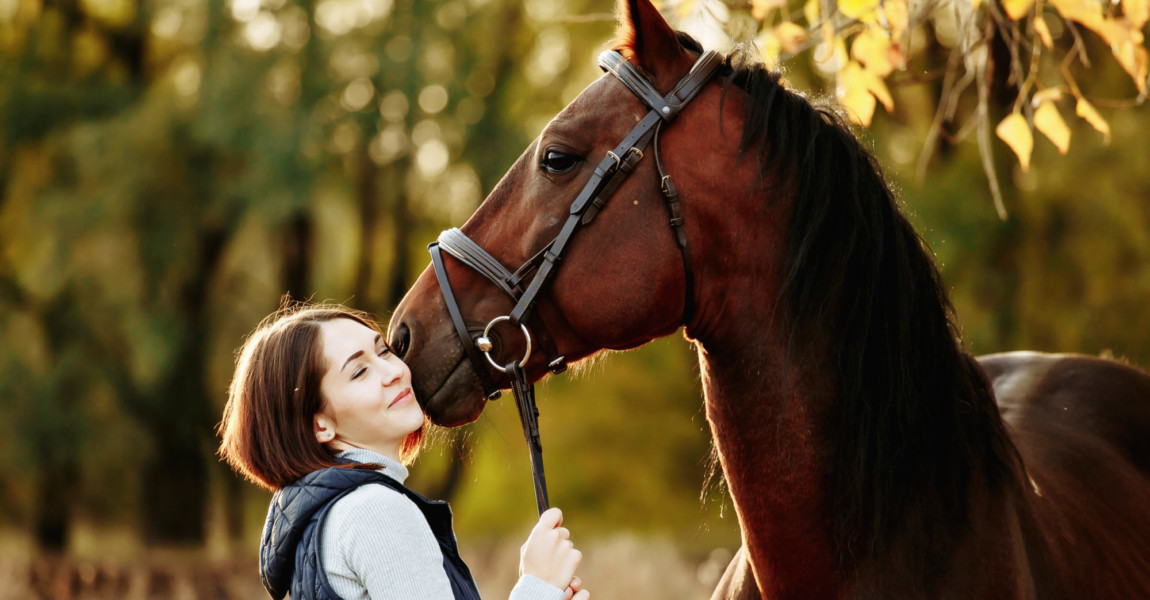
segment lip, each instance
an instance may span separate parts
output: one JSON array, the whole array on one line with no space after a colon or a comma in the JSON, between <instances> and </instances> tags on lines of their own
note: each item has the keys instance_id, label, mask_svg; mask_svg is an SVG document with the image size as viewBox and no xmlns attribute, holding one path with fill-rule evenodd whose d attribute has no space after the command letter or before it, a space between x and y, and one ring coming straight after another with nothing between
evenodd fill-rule
<instances>
[{"instance_id":1,"label":"lip","mask_svg":"<svg viewBox=\"0 0 1150 600\"><path fill-rule=\"evenodd\" d=\"M406 388L398 394L388 405L388 410L398 405L405 404L413 400L414 396L411 388Z\"/></svg>"}]
</instances>

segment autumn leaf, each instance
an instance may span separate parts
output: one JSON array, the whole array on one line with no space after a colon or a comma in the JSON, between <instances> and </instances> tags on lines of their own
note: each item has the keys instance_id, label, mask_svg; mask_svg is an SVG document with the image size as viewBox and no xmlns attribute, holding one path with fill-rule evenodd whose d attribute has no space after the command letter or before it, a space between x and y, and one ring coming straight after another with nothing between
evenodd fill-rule
<instances>
[{"instance_id":1,"label":"autumn leaf","mask_svg":"<svg viewBox=\"0 0 1150 600\"><path fill-rule=\"evenodd\" d=\"M820 0L806 0L803 6L803 14L807 21L809 27L813 27L818 21L820 14Z\"/></svg>"},{"instance_id":2,"label":"autumn leaf","mask_svg":"<svg viewBox=\"0 0 1150 600\"><path fill-rule=\"evenodd\" d=\"M1034 4L1034 0L1003 0L1002 7L1011 19L1017 21L1021 19L1027 15Z\"/></svg>"},{"instance_id":3,"label":"autumn leaf","mask_svg":"<svg viewBox=\"0 0 1150 600\"><path fill-rule=\"evenodd\" d=\"M851 54L871 72L880 77L885 77L893 71L894 67L890 59L891 55L891 43L885 32L878 28L871 27L856 36L851 47Z\"/></svg>"},{"instance_id":4,"label":"autumn leaf","mask_svg":"<svg viewBox=\"0 0 1150 600\"><path fill-rule=\"evenodd\" d=\"M870 125L876 105L876 100L882 103L888 112L894 111L893 99L884 81L873 73L863 69L861 65L855 61L851 61L838 73L836 91L840 101L853 121L865 127Z\"/></svg>"},{"instance_id":5,"label":"autumn leaf","mask_svg":"<svg viewBox=\"0 0 1150 600\"><path fill-rule=\"evenodd\" d=\"M1055 87L1049 87L1034 94L1032 98L1032 105L1036 107L1040 106L1044 103L1049 102L1055 102L1060 100L1063 95L1062 89Z\"/></svg>"},{"instance_id":6,"label":"autumn leaf","mask_svg":"<svg viewBox=\"0 0 1150 600\"><path fill-rule=\"evenodd\" d=\"M1122 0L1122 7L1126 18L1134 29L1141 30L1150 19L1150 0Z\"/></svg>"},{"instance_id":7,"label":"autumn leaf","mask_svg":"<svg viewBox=\"0 0 1150 600\"><path fill-rule=\"evenodd\" d=\"M694 9L696 4L696 0L685 0L678 4L678 10L677 10L679 19L683 19L688 17Z\"/></svg>"},{"instance_id":8,"label":"autumn leaf","mask_svg":"<svg viewBox=\"0 0 1150 600\"><path fill-rule=\"evenodd\" d=\"M861 20L864 21L873 20L876 12L880 5L880 0L839 0L838 4L839 12L848 18Z\"/></svg>"},{"instance_id":9,"label":"autumn leaf","mask_svg":"<svg viewBox=\"0 0 1150 600\"><path fill-rule=\"evenodd\" d=\"M1112 50L1117 60L1132 78L1140 93L1147 93L1147 78L1150 73L1150 54L1142 45L1127 41L1119 45L1112 46Z\"/></svg>"},{"instance_id":10,"label":"autumn leaf","mask_svg":"<svg viewBox=\"0 0 1150 600\"><path fill-rule=\"evenodd\" d=\"M996 128L996 134L1001 139L1013 150L1018 157L1023 172L1028 172L1031 155L1033 148L1033 136L1030 128L1024 116L1016 111L1001 121Z\"/></svg>"},{"instance_id":11,"label":"autumn leaf","mask_svg":"<svg viewBox=\"0 0 1150 600\"><path fill-rule=\"evenodd\" d=\"M785 0L752 0L751 4L752 8L752 17L759 21L764 20L772 9L785 7Z\"/></svg>"},{"instance_id":12,"label":"autumn leaf","mask_svg":"<svg viewBox=\"0 0 1150 600\"><path fill-rule=\"evenodd\" d=\"M1034 125L1036 129L1044 134L1058 149L1061 154L1065 155L1069 149L1071 133L1053 102L1043 102L1034 113Z\"/></svg>"},{"instance_id":13,"label":"autumn leaf","mask_svg":"<svg viewBox=\"0 0 1150 600\"><path fill-rule=\"evenodd\" d=\"M1110 129L1108 124L1091 104L1084 98L1079 97L1077 102L1076 111L1077 115L1085 120L1098 131L1104 135L1104 143L1109 144L1110 138Z\"/></svg>"},{"instance_id":14,"label":"autumn leaf","mask_svg":"<svg viewBox=\"0 0 1150 600\"><path fill-rule=\"evenodd\" d=\"M838 93L839 100L851 121L863 127L870 127L876 106L876 98L866 90L864 86L856 84L844 85L840 82Z\"/></svg>"},{"instance_id":15,"label":"autumn leaf","mask_svg":"<svg viewBox=\"0 0 1150 600\"><path fill-rule=\"evenodd\" d=\"M772 30L772 34L778 41L781 50L788 53L792 54L796 53L802 49L802 44L808 40L809 36L805 28L791 21L784 21L778 25Z\"/></svg>"},{"instance_id":16,"label":"autumn leaf","mask_svg":"<svg viewBox=\"0 0 1150 600\"><path fill-rule=\"evenodd\" d=\"M1045 19L1042 14L1038 14L1033 21L1035 31L1037 35L1047 49L1053 49L1053 38Z\"/></svg>"},{"instance_id":17,"label":"autumn leaf","mask_svg":"<svg viewBox=\"0 0 1150 600\"><path fill-rule=\"evenodd\" d=\"M1101 20L1101 8L1099 4L1090 0L1049 0L1051 5L1053 5L1064 19L1077 21L1090 28L1092 23L1096 23Z\"/></svg>"},{"instance_id":18,"label":"autumn leaf","mask_svg":"<svg viewBox=\"0 0 1150 600\"><path fill-rule=\"evenodd\" d=\"M757 43L763 62L768 65L777 65L782 52L781 44L778 38L774 35L773 30L766 30L757 38Z\"/></svg>"},{"instance_id":19,"label":"autumn leaf","mask_svg":"<svg viewBox=\"0 0 1150 600\"><path fill-rule=\"evenodd\" d=\"M909 27L909 12L907 0L886 0L883 4L886 20L890 30L891 39L896 39L900 37L905 30Z\"/></svg>"}]
</instances>

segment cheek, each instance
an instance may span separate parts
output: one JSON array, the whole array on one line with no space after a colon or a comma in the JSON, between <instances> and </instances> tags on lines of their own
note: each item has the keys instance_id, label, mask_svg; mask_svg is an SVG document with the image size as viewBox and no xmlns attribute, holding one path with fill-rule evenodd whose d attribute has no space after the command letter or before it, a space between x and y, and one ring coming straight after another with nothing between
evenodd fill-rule
<instances>
[{"instance_id":1,"label":"cheek","mask_svg":"<svg viewBox=\"0 0 1150 600\"><path fill-rule=\"evenodd\" d=\"M681 315L675 312L682 304L682 259L673 244L670 228L665 231L660 227L666 219L660 219L622 238L608 240L606 236L593 236L593 230L586 230L587 240L562 265L554 285L554 297L569 324L586 340L609 346L627 343L656 329L661 330L668 320L678 320Z\"/></svg>"}]
</instances>

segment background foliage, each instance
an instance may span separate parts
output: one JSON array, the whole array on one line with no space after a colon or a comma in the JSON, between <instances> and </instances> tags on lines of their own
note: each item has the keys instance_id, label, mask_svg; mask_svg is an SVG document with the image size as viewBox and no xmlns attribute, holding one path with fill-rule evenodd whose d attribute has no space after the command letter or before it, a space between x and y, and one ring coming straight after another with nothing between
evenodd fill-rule
<instances>
[{"instance_id":1,"label":"background foliage","mask_svg":"<svg viewBox=\"0 0 1150 600\"><path fill-rule=\"evenodd\" d=\"M441 229L461 223L550 117L598 74L594 60L614 30L609 0L0 0L0 413L0 552L5 559L56 556L138 559L162 549L250 565L268 497L216 462L214 433L232 366L232 351L282 296L346 302L385 317L428 260L423 248ZM859 123L943 267L969 347L979 353L1019 348L1117 354L1143 366L1150 362L1150 179L1145 98L1144 2L902 2L906 23L886 15L898 2L727 2L698 0L663 3L667 18L714 48L757 40L768 60L781 60L790 84L811 94L838 94ZM687 598L707 587L739 541L733 513L720 485L703 488L710 447L691 348L674 336L551 381L540 391L549 480L603 585L617 581L612 598L644 571ZM411 484L429 495L452 498L461 537L484 585L500 586L514 571L515 550L533 519L529 472L510 398L469 428L440 435L417 464ZM1064 119L1070 145L1031 140L1033 157L1023 162L986 132L1014 114L1048 136L1036 111L1048 104L1069 115L1070 99L1088 102L1099 118ZM891 70L884 68L864 36L885 37ZM1088 14L1126 28L1097 33ZM667 579L663 559L685 569L683 579Z\"/></svg>"}]
</instances>

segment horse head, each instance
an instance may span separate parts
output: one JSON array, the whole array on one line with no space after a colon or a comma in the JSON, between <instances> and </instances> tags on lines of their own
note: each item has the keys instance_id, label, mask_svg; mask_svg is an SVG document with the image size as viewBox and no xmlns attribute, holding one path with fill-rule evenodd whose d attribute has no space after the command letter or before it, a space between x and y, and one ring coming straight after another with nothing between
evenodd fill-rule
<instances>
[{"instance_id":1,"label":"horse head","mask_svg":"<svg viewBox=\"0 0 1150 600\"><path fill-rule=\"evenodd\" d=\"M698 285L714 262L730 262L737 255L731 247L763 231L740 231L738 224L754 220L742 206L719 199L748 196L760 171L751 160L739 161L742 118L723 118L723 113L741 115L743 94L727 94L721 82L712 80L672 120L661 124L656 139L635 157L634 169L603 202L601 209L572 235L552 278L540 292L534 319L528 324L536 343L543 333L565 361L577 361L603 349L631 349L686 325L708 290ZM460 231L510 272L547 249L570 217L573 204L604 159L653 109L609 72L591 84L544 128ZM489 333L495 365L479 366L489 372L478 374L454 328L434 268L426 268L397 308L390 325L389 338L412 368L414 388L433 422L454 426L477 419L486 403L481 378L485 377L506 388L508 378L493 367L524 355L527 337L508 323L496 324ZM663 96L684 80L701 53L697 45L683 43L648 0L620 2L616 50ZM444 270L470 337L477 337L493 319L511 312L514 301L474 269L450 256L444 256ZM682 200L682 234L671 228L672 216L656 166L655 153ZM549 357L534 351L523 366L532 381L547 375ZM677 234L688 240L693 261L685 262Z\"/></svg>"}]
</instances>

